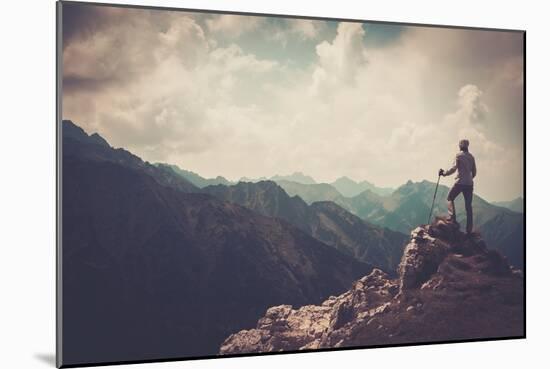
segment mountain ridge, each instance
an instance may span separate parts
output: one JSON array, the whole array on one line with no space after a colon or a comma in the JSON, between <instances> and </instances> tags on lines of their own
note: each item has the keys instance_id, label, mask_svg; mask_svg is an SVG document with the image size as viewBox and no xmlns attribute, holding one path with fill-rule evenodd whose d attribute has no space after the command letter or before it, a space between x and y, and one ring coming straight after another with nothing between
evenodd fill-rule
<instances>
[{"instance_id":1,"label":"mountain ridge","mask_svg":"<svg viewBox=\"0 0 550 369\"><path fill-rule=\"evenodd\" d=\"M236 203L249 208L261 214L276 217L283 219L296 226L320 241L357 258L361 261L366 262L383 269L390 274L394 273L406 239L405 235L367 223L333 202L315 202L309 205L298 196L289 196L283 188L273 181L262 181L255 183L243 182L230 186L217 185L205 187L202 191L225 201Z\"/></svg>"},{"instance_id":2,"label":"mountain ridge","mask_svg":"<svg viewBox=\"0 0 550 369\"><path fill-rule=\"evenodd\" d=\"M368 222L383 227L403 233L408 233L419 224L426 223L435 191L436 183L425 180L418 182L408 181L389 195L383 196L375 193L370 190L366 190L351 198L335 195L332 191L321 190L313 185L300 185L284 183L279 183L287 192L303 197L310 204L316 201L332 201ZM484 233L487 244L504 252L515 266L522 267L523 263L523 218L520 213L515 212L505 207L495 205L474 194L473 202L474 228ZM447 186L440 184L437 192L433 214L447 214L447 204L446 197L449 190ZM462 197L456 199L457 214L458 220L461 224L465 224L465 212ZM506 235L508 239L503 239L501 235ZM508 227L502 229L504 222ZM509 228L516 231L509 233Z\"/></svg>"},{"instance_id":3,"label":"mountain ridge","mask_svg":"<svg viewBox=\"0 0 550 369\"><path fill-rule=\"evenodd\" d=\"M344 176L337 179L330 184L335 188L344 196L349 198L354 197L358 195L366 190L369 190L377 194L382 196L391 194L394 190L393 188L389 188L379 187L370 182L365 180L358 182L355 181L346 176Z\"/></svg>"},{"instance_id":4,"label":"mountain ridge","mask_svg":"<svg viewBox=\"0 0 550 369\"><path fill-rule=\"evenodd\" d=\"M505 201L493 202L494 205L507 208L511 210L519 213L523 213L524 211L524 200L521 196L509 201Z\"/></svg>"},{"instance_id":5,"label":"mountain ridge","mask_svg":"<svg viewBox=\"0 0 550 369\"><path fill-rule=\"evenodd\" d=\"M147 162L130 152L122 148L114 148L101 136L97 132L89 135L79 126L69 120L62 120L62 140L63 164L75 157L84 158L93 161L101 161L117 163L130 168L143 171L152 176L159 184L177 189L186 192L197 192L199 189L187 180L173 173L172 171L157 167Z\"/></svg>"},{"instance_id":6,"label":"mountain ridge","mask_svg":"<svg viewBox=\"0 0 550 369\"><path fill-rule=\"evenodd\" d=\"M315 239L298 228L277 218L264 216L248 209L193 190L188 192L166 181L163 172L127 151L106 146L71 125L64 125L62 181L63 188L63 231L62 238L64 363L71 364L133 360L147 360L176 357L214 355L223 338L232 331L252 324L257 315L274 303L288 303L298 306L320 301L330 294L341 292L357 277L372 270L372 266L361 262Z\"/></svg>"},{"instance_id":7,"label":"mountain ridge","mask_svg":"<svg viewBox=\"0 0 550 369\"><path fill-rule=\"evenodd\" d=\"M330 184L304 184L281 179L276 183L291 196L298 196L309 205L318 201L332 201L371 224L386 228L405 234L418 225L426 222L436 184L426 180L419 182L408 181L389 195L381 196L368 188L350 199L342 195ZM148 171L160 184L171 186L187 192L198 192L212 184L236 185L224 178L206 179L195 173L181 169L179 167L162 164L152 165L123 149L113 149L97 132L89 136L79 127L70 121L63 121L64 133L68 139L77 142L85 142L94 145L85 145L88 149L85 154L91 157L102 155L101 160L111 160ZM523 217L515 216L512 210L505 207L494 205L474 194L473 202L474 228L486 233L486 242L492 247L500 247L514 265L521 267L523 263ZM446 214L446 195L449 190L447 186L440 184L434 208L434 214ZM300 218L306 214L302 211L288 220L302 229L311 232ZM460 196L457 200L457 216L460 223L465 224L465 213ZM68 144L65 149L69 151L75 146ZM310 178L298 172L296 176ZM506 235L508 239L503 239L502 235ZM270 212L263 211L266 216ZM507 228L501 228L505 223ZM511 228L515 232L508 232ZM352 181L348 177L347 182Z\"/></svg>"},{"instance_id":8,"label":"mountain ridge","mask_svg":"<svg viewBox=\"0 0 550 369\"><path fill-rule=\"evenodd\" d=\"M171 164L159 163L155 163L155 166L162 168L166 170L171 170L177 175L190 182L198 188L202 188L211 185L215 185L219 184L230 185L235 183L228 180L222 176L218 176L214 178L205 178L194 172L184 169L183 169L176 165Z\"/></svg>"}]
</instances>

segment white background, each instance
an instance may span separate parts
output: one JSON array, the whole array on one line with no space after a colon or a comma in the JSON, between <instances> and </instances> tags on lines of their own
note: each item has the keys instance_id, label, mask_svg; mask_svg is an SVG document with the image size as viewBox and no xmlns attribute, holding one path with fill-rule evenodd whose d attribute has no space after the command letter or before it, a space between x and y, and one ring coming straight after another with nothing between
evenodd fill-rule
<instances>
[{"instance_id":1,"label":"white background","mask_svg":"<svg viewBox=\"0 0 550 369\"><path fill-rule=\"evenodd\" d=\"M55 348L55 31L55 4L52 0L18 1L2 2L1 15L1 63L0 167L0 368L28 368L53 367ZM326 2L289 0L222 0L131 1L135 4L161 5L179 7L380 20L522 29L527 29L527 220L527 296L528 320L526 340L439 345L337 352L137 365L132 367L163 368L271 368L309 366L323 368L361 366L377 367L440 368L488 367L513 368L528 366L530 361L538 367L548 366L548 331L549 251L548 213L543 212L548 205L547 186L549 123L548 114L549 60L547 12L542 1L410 1L381 1L371 2L344 0Z\"/></svg>"}]
</instances>

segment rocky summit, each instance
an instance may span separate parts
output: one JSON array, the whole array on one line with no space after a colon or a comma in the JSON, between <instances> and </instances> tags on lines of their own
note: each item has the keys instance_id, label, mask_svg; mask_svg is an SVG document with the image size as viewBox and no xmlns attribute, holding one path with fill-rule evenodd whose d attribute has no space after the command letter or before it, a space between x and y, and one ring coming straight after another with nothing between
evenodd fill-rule
<instances>
[{"instance_id":1,"label":"rocky summit","mask_svg":"<svg viewBox=\"0 0 550 369\"><path fill-rule=\"evenodd\" d=\"M220 354L250 353L344 347L461 340L483 338L514 337L524 336L524 282L522 272L509 264L506 258L497 251L489 249L479 234L467 235L459 231L458 227L438 218L434 223L414 229L402 257L397 278L393 279L379 269L375 269L368 275L354 282L350 290L338 296L331 296L319 305L308 305L294 310L290 304L271 307L259 320L255 328L238 332L228 337L220 347Z\"/></svg>"}]
</instances>

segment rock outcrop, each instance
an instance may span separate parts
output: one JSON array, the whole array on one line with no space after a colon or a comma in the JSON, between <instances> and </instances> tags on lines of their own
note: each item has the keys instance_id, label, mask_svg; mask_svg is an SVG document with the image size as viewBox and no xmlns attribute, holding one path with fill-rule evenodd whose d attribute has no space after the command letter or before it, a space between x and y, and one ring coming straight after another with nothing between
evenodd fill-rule
<instances>
[{"instance_id":1,"label":"rock outcrop","mask_svg":"<svg viewBox=\"0 0 550 369\"><path fill-rule=\"evenodd\" d=\"M404 251L398 271L398 278L392 279L379 269L375 269L368 275L354 282L350 290L338 296L332 296L320 305L307 305L295 310L289 305L282 305L269 308L254 329L240 331L228 337L221 346L220 354L248 353L407 343L447 341L482 338L519 337L524 335L524 300L522 272L510 266L506 258L494 250L489 250L479 235L467 236L456 227L442 220L437 220L432 224L419 227L412 232L410 241Z\"/></svg>"}]
</instances>

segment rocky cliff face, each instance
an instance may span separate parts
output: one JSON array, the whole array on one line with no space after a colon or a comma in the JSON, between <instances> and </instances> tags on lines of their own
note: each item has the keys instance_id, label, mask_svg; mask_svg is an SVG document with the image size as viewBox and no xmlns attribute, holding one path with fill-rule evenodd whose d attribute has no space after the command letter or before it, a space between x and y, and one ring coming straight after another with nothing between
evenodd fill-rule
<instances>
[{"instance_id":1,"label":"rocky cliff face","mask_svg":"<svg viewBox=\"0 0 550 369\"><path fill-rule=\"evenodd\" d=\"M521 271L510 266L505 257L493 250L489 250L480 236L467 237L452 225L438 219L434 224L415 228L401 259L398 278L392 279L378 268L354 283L350 290L338 296L332 296L319 305L310 305L295 309L288 305L270 307L254 329L240 331L228 337L221 346L220 354L247 353L406 343L443 341L496 337L518 337L524 335L523 304L523 277Z\"/></svg>"}]
</instances>

